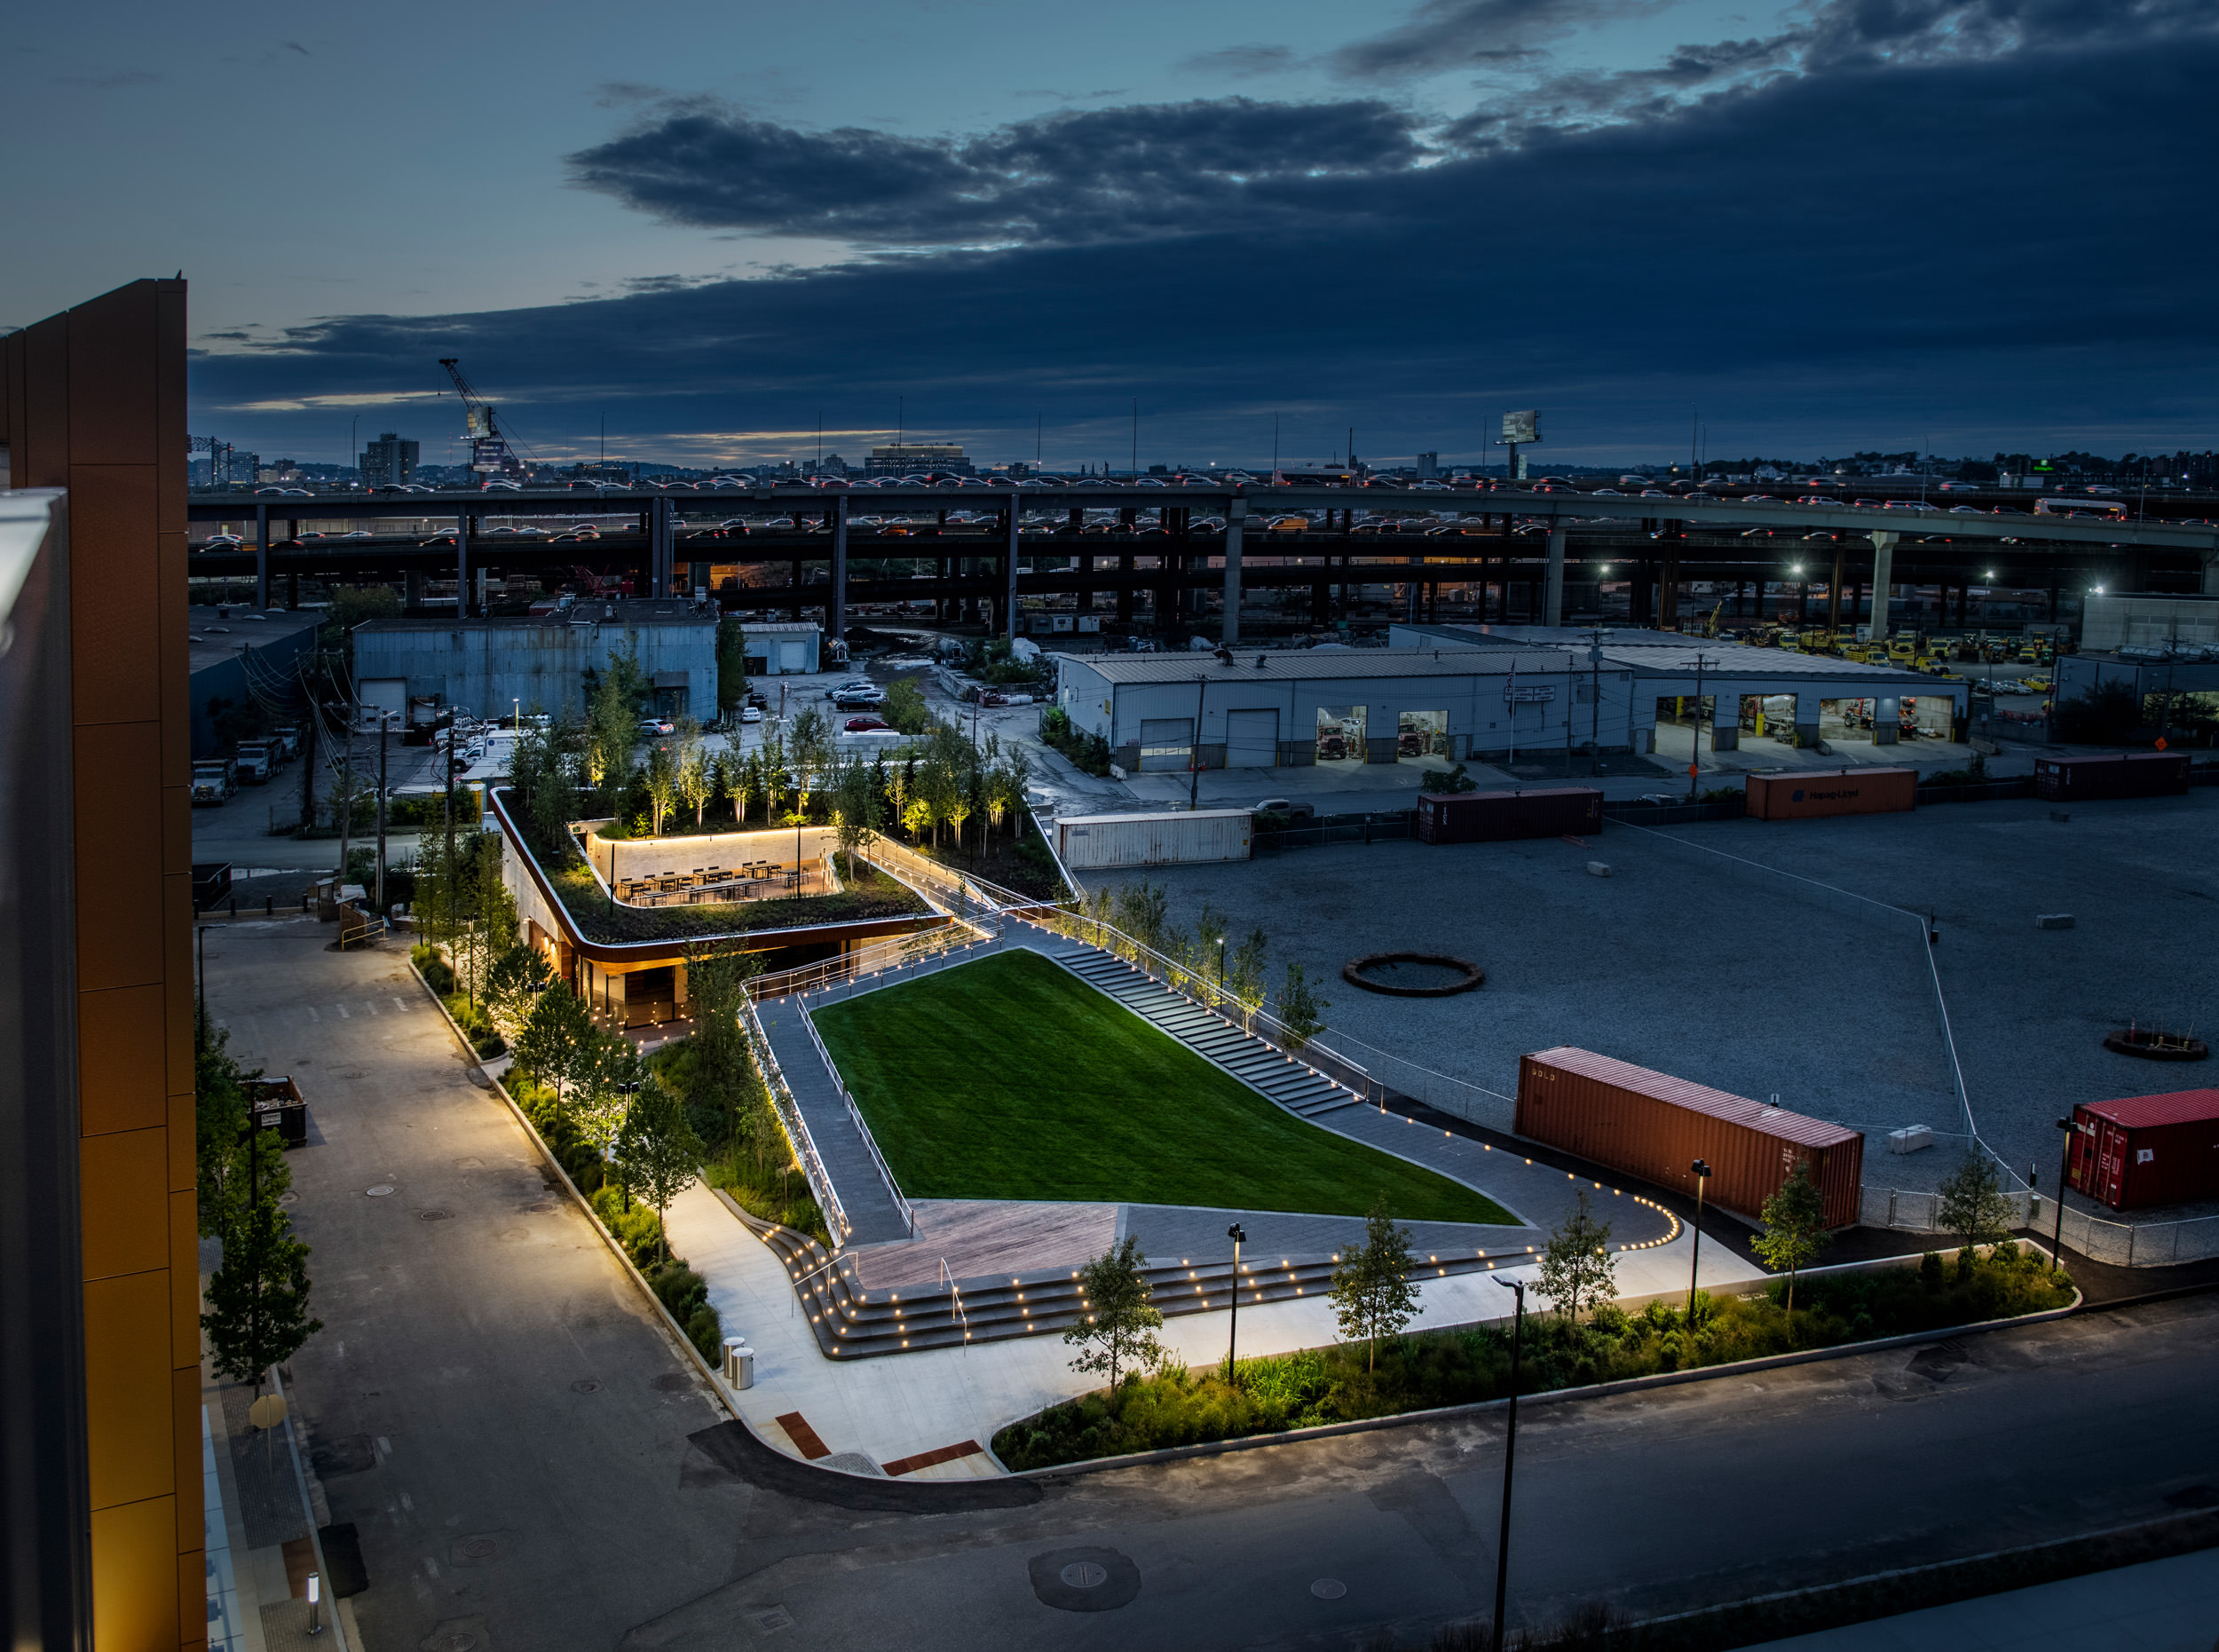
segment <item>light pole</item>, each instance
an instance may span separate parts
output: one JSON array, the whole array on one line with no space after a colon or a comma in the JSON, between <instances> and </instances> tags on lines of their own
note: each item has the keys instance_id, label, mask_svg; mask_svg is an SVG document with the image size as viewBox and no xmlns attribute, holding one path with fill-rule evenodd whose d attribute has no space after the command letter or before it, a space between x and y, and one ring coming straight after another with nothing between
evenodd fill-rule
<instances>
[{"instance_id":1,"label":"light pole","mask_svg":"<svg viewBox=\"0 0 2219 1652\"><path fill-rule=\"evenodd\" d=\"M388 735L393 713L382 711L380 717L379 786L376 818L377 842L375 905L381 921L385 917L384 888L387 854L388 792Z\"/></svg>"},{"instance_id":2,"label":"light pole","mask_svg":"<svg viewBox=\"0 0 2219 1652\"><path fill-rule=\"evenodd\" d=\"M1190 786L1189 811L1195 811L1198 806L1198 779L1200 770L1199 745L1206 700L1207 673L1197 673L1197 706L1190 747Z\"/></svg>"},{"instance_id":3,"label":"light pole","mask_svg":"<svg viewBox=\"0 0 2219 1652\"><path fill-rule=\"evenodd\" d=\"M1515 1292L1510 1393L1507 1416L1494 1614L1493 1652L1502 1652L1504 1648L1508 1548L1510 1540L1515 1435L1525 1282L1498 1276L1496 1283Z\"/></svg>"},{"instance_id":4,"label":"light pole","mask_svg":"<svg viewBox=\"0 0 2219 1652\"><path fill-rule=\"evenodd\" d=\"M1690 779L1688 800L1690 803L1695 802L1699 771L1700 734L1702 714L1702 674L1708 662L1700 649L1695 658L1695 685L1694 715L1691 723L1691 759L1688 770Z\"/></svg>"},{"instance_id":5,"label":"light pole","mask_svg":"<svg viewBox=\"0 0 2219 1652\"><path fill-rule=\"evenodd\" d=\"M1227 1229L1228 1237L1234 1242L1234 1252L1231 1313L1229 1324L1227 1371L1228 1383L1233 1380L1236 1347L1238 1297L1241 1247L1245 1239L1244 1229L1236 1221Z\"/></svg>"},{"instance_id":6,"label":"light pole","mask_svg":"<svg viewBox=\"0 0 2219 1652\"><path fill-rule=\"evenodd\" d=\"M1691 1277L1686 1316L1691 1328L1694 1323L1701 1237L1700 1220L1703 1203L1704 1185L1711 1171L1706 1161L1699 1158L1692 1162L1691 1170L1697 1182L1697 1205L1693 1231L1694 1238Z\"/></svg>"},{"instance_id":7,"label":"light pole","mask_svg":"<svg viewBox=\"0 0 2219 1652\"><path fill-rule=\"evenodd\" d=\"M2061 1156L2060 1182L2054 1227L2050 1270L2054 1271L2057 1265L2057 1253L2061 1246L2062 1221L2065 1207L2065 1196L2068 1182L2074 1126L2072 1118L2058 1118L2056 1122L2063 1135L2064 1145Z\"/></svg>"}]
</instances>

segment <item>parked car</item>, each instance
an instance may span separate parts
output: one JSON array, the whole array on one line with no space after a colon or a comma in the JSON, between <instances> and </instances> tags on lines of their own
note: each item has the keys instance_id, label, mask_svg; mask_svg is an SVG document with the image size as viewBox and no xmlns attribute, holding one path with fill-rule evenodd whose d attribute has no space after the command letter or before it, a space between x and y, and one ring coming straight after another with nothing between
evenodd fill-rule
<instances>
[{"instance_id":1,"label":"parked car","mask_svg":"<svg viewBox=\"0 0 2219 1652\"><path fill-rule=\"evenodd\" d=\"M879 718L868 715L861 715L848 719L844 725L845 731L852 733L884 729L889 726Z\"/></svg>"},{"instance_id":2,"label":"parked car","mask_svg":"<svg viewBox=\"0 0 2219 1652\"><path fill-rule=\"evenodd\" d=\"M640 733L651 737L670 735L675 732L675 725L668 720L658 717L649 717L640 721L638 727Z\"/></svg>"},{"instance_id":3,"label":"parked car","mask_svg":"<svg viewBox=\"0 0 2219 1652\"><path fill-rule=\"evenodd\" d=\"M743 708L739 715L739 721L744 724L760 723L764 718L764 709L752 704Z\"/></svg>"},{"instance_id":4,"label":"parked car","mask_svg":"<svg viewBox=\"0 0 2219 1652\"><path fill-rule=\"evenodd\" d=\"M1291 821L1315 820L1316 813L1315 806L1307 802L1299 802L1284 798L1266 799L1255 806L1255 812L1283 817Z\"/></svg>"}]
</instances>

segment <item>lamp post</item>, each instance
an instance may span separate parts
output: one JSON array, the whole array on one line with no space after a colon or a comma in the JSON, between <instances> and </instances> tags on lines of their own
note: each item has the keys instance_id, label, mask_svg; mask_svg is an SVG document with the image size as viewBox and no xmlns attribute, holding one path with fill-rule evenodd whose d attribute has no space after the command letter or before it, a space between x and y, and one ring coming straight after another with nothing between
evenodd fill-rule
<instances>
[{"instance_id":1,"label":"lamp post","mask_svg":"<svg viewBox=\"0 0 2219 1652\"><path fill-rule=\"evenodd\" d=\"M1228 1336L1228 1352L1227 1367L1228 1381L1231 1381L1234 1375L1236 1344L1238 1296L1241 1246L1245 1241L1244 1229L1236 1221L1228 1228L1227 1232L1234 1245L1232 1299Z\"/></svg>"},{"instance_id":2,"label":"lamp post","mask_svg":"<svg viewBox=\"0 0 2219 1652\"><path fill-rule=\"evenodd\" d=\"M388 735L394 713L382 712L380 716L379 790L376 818L377 846L375 904L381 921L385 917L384 889L387 855L388 794Z\"/></svg>"},{"instance_id":3,"label":"lamp post","mask_svg":"<svg viewBox=\"0 0 2219 1652\"><path fill-rule=\"evenodd\" d=\"M1696 800L1699 770L1700 738L1702 715L1702 675L1708 662L1699 649L1694 661L1695 672L1694 706L1691 723L1691 759L1688 770L1690 779L1688 802L1693 804Z\"/></svg>"},{"instance_id":4,"label":"lamp post","mask_svg":"<svg viewBox=\"0 0 2219 1652\"><path fill-rule=\"evenodd\" d=\"M2050 1260L2050 1270L2054 1271L2057 1265L2057 1253L2061 1246L2062 1221L2065 1207L2065 1195L2068 1183L2071 1151L2075 1125L2070 1117L2058 1118L2056 1122L2063 1135L2064 1147L2061 1156L2060 1183L2054 1221L2052 1254Z\"/></svg>"},{"instance_id":5,"label":"lamp post","mask_svg":"<svg viewBox=\"0 0 2219 1652\"><path fill-rule=\"evenodd\" d=\"M1699 1158L1692 1162L1691 1170L1697 1181L1697 1202L1694 1229L1693 1259L1691 1262L1691 1277L1687 1309L1687 1317L1691 1327L1694 1319L1699 1267L1701 1234L1700 1222L1703 1201L1704 1185L1711 1171L1706 1161Z\"/></svg>"},{"instance_id":6,"label":"lamp post","mask_svg":"<svg viewBox=\"0 0 2219 1652\"><path fill-rule=\"evenodd\" d=\"M1510 1393L1507 1417L1494 1612L1493 1652L1502 1652L1504 1645L1508 1550L1510 1539L1515 1437L1525 1282L1496 1276L1496 1283L1515 1292Z\"/></svg>"}]
</instances>

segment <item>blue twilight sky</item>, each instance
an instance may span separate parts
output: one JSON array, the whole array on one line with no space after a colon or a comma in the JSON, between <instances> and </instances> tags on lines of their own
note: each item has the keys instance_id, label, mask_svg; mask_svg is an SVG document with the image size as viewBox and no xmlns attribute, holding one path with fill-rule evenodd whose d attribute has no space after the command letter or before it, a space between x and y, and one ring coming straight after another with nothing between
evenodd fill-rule
<instances>
[{"instance_id":1,"label":"blue twilight sky","mask_svg":"<svg viewBox=\"0 0 2219 1652\"><path fill-rule=\"evenodd\" d=\"M1542 407L1545 460L1683 457L1698 418L1711 457L1885 449L2203 449L2219 441L2213 295L2219 9L2202 0L1433 0L1361 10L1310 0L1068 7L958 0L842 6L439 6L179 8L95 0L19 20L1 50L0 145L20 158L0 257L0 324L20 324L131 278L183 268L192 281L193 431L306 460L344 458L351 423L417 436L429 461L457 456L460 418L436 359L455 354L525 447L546 458L609 455L721 464L831 447L849 458L895 432L964 441L978 457L1104 463L1145 462L1268 462L1343 454L1473 459L1504 407Z\"/></svg>"}]
</instances>

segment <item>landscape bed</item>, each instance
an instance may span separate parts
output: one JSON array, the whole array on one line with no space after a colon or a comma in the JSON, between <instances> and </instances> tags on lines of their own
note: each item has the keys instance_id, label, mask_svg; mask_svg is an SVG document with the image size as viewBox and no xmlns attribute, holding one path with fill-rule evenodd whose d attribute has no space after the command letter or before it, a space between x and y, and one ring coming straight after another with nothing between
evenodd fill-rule
<instances>
[{"instance_id":1,"label":"landscape bed","mask_svg":"<svg viewBox=\"0 0 2219 1652\"><path fill-rule=\"evenodd\" d=\"M1096 1390L1003 1427L993 1436L993 1450L1009 1468L1021 1470L1494 1400L1510 1394L1510 1337L1506 1329L1483 1325L1422 1332L1380 1341L1374 1370L1367 1344L1354 1342L1240 1363L1231 1382L1221 1364L1128 1376L1117 1391ZM1631 1316L1607 1303L1577 1324L1552 1314L1528 1314L1518 1392L1531 1394L2005 1319L2070 1306L2075 1291L2064 1270L2049 1271L2044 1256L2007 1244L1972 1263L1929 1253L1918 1267L1801 1280L1792 1316L1782 1306L1786 1281L1773 1281L1760 1296L1698 1299L1698 1324L1691 1329L1683 1311L1659 1301Z\"/></svg>"},{"instance_id":2,"label":"landscape bed","mask_svg":"<svg viewBox=\"0 0 2219 1652\"><path fill-rule=\"evenodd\" d=\"M1517 1220L1487 1197L1448 1177L1294 1117L1038 953L1012 950L817 1010L817 1029L904 1192L907 1197L1150 1204L1356 1216L1383 1198L1396 1218L1512 1226Z\"/></svg>"},{"instance_id":3,"label":"landscape bed","mask_svg":"<svg viewBox=\"0 0 2219 1652\"><path fill-rule=\"evenodd\" d=\"M612 904L583 858L573 850L549 873L549 883L582 935L592 940L620 943L729 935L891 918L930 915L932 908L914 892L869 864L844 868L850 886L839 894L793 896L759 900L643 908Z\"/></svg>"}]
</instances>

